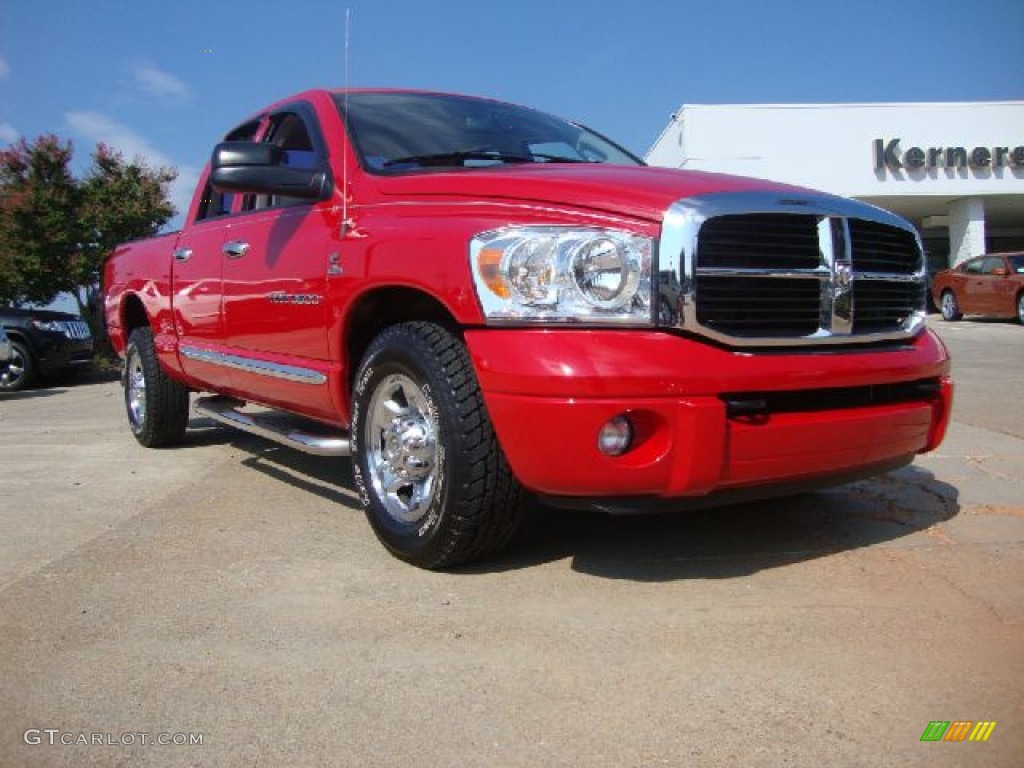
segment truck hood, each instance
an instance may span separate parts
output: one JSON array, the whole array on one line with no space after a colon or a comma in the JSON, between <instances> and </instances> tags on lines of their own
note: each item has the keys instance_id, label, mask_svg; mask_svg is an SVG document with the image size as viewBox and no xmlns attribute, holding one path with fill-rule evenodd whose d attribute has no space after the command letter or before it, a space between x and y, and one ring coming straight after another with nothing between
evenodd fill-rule
<instances>
[{"instance_id":1,"label":"truck hood","mask_svg":"<svg viewBox=\"0 0 1024 768\"><path fill-rule=\"evenodd\" d=\"M511 200L568 206L659 222L670 204L682 198L731 191L775 191L789 193L806 190L761 180L701 172L637 166L621 166L601 164L522 164L437 172L428 172L389 177L376 176L380 191L384 196Z\"/></svg>"}]
</instances>

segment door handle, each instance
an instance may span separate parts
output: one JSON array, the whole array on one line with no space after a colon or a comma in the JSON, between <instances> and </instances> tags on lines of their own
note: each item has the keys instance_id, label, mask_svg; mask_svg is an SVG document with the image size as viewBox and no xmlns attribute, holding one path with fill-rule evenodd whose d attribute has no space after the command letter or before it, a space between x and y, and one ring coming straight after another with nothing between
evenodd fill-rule
<instances>
[{"instance_id":1,"label":"door handle","mask_svg":"<svg viewBox=\"0 0 1024 768\"><path fill-rule=\"evenodd\" d=\"M192 254L192 249L188 248L178 248L173 251L173 256L176 261L183 262L187 261L191 258Z\"/></svg>"},{"instance_id":2,"label":"door handle","mask_svg":"<svg viewBox=\"0 0 1024 768\"><path fill-rule=\"evenodd\" d=\"M250 247L249 243L242 241L228 241L222 247L223 254L229 258L234 259L240 258L246 254Z\"/></svg>"}]
</instances>

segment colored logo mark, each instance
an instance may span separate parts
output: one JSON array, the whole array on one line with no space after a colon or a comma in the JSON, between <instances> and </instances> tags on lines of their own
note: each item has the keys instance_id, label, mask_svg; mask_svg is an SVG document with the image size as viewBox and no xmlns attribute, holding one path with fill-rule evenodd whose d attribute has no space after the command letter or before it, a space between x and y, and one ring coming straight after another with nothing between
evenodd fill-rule
<instances>
[{"instance_id":1,"label":"colored logo mark","mask_svg":"<svg viewBox=\"0 0 1024 768\"><path fill-rule=\"evenodd\" d=\"M958 742L967 741L987 741L996 725L996 721L930 721L919 741L935 742L940 741Z\"/></svg>"}]
</instances>

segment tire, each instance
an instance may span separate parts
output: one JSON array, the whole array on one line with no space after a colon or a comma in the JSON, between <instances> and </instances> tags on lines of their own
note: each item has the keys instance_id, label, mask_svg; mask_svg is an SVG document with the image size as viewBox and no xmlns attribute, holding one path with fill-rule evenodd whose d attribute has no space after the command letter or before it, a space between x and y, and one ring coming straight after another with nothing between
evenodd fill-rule
<instances>
[{"instance_id":1,"label":"tire","mask_svg":"<svg viewBox=\"0 0 1024 768\"><path fill-rule=\"evenodd\" d=\"M956 297L952 290L946 290L942 292L940 299L940 309L942 317L946 321L953 321L960 320L962 317Z\"/></svg>"},{"instance_id":2,"label":"tire","mask_svg":"<svg viewBox=\"0 0 1024 768\"><path fill-rule=\"evenodd\" d=\"M151 448L172 446L181 443L187 427L189 412L189 394L185 386L167 376L161 368L156 356L151 329L146 326L131 331L126 349L124 388L126 410L130 427L135 437L141 445Z\"/></svg>"},{"instance_id":3,"label":"tire","mask_svg":"<svg viewBox=\"0 0 1024 768\"><path fill-rule=\"evenodd\" d=\"M369 522L381 543L397 558L426 569L439 569L468 562L499 551L513 538L521 519L523 494L506 461L493 430L468 354L461 340L435 323L411 322L388 327L370 345L355 377L351 434L355 485Z\"/></svg>"},{"instance_id":4,"label":"tire","mask_svg":"<svg viewBox=\"0 0 1024 768\"><path fill-rule=\"evenodd\" d=\"M9 391L18 391L30 388L35 385L38 379L38 371L33 355L27 346L21 342L11 339L11 357L7 365L0 374L0 390Z\"/></svg>"},{"instance_id":5,"label":"tire","mask_svg":"<svg viewBox=\"0 0 1024 768\"><path fill-rule=\"evenodd\" d=\"M1021 292L1017 297L1017 303L1016 301L1017 311L1017 319L1020 324L1024 325L1024 292Z\"/></svg>"}]
</instances>

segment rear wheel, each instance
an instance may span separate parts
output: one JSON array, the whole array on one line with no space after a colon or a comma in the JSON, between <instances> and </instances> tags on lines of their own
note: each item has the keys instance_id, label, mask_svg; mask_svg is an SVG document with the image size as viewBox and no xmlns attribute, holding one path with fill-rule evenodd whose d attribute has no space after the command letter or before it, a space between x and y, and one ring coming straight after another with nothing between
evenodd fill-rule
<instances>
[{"instance_id":1,"label":"rear wheel","mask_svg":"<svg viewBox=\"0 0 1024 768\"><path fill-rule=\"evenodd\" d=\"M1017 298L1017 314L1018 322L1024 325L1024 292L1021 292Z\"/></svg>"},{"instance_id":2,"label":"rear wheel","mask_svg":"<svg viewBox=\"0 0 1024 768\"><path fill-rule=\"evenodd\" d=\"M958 303L954 293L947 289L941 294L940 309L943 319L947 321L954 321L962 318Z\"/></svg>"},{"instance_id":3,"label":"rear wheel","mask_svg":"<svg viewBox=\"0 0 1024 768\"><path fill-rule=\"evenodd\" d=\"M151 329L147 327L140 327L131 332L126 350L124 391L126 410L131 429L138 442L146 447L163 447L177 444L182 441L187 427L189 399L188 390L180 383L168 377L160 367L154 347Z\"/></svg>"},{"instance_id":4,"label":"rear wheel","mask_svg":"<svg viewBox=\"0 0 1024 768\"><path fill-rule=\"evenodd\" d=\"M445 329L433 323L413 322L389 327L372 342L357 373L353 395L352 441L354 474L359 496L375 534L392 555L421 567L435 569L468 562L499 550L511 540L520 522L522 494L497 442L464 343Z\"/></svg>"},{"instance_id":5,"label":"rear wheel","mask_svg":"<svg viewBox=\"0 0 1024 768\"><path fill-rule=\"evenodd\" d=\"M31 352L22 342L11 340L11 357L7 366L0 374L0 389L8 391L17 391L29 388L35 384L37 377L37 371L34 359Z\"/></svg>"}]
</instances>

